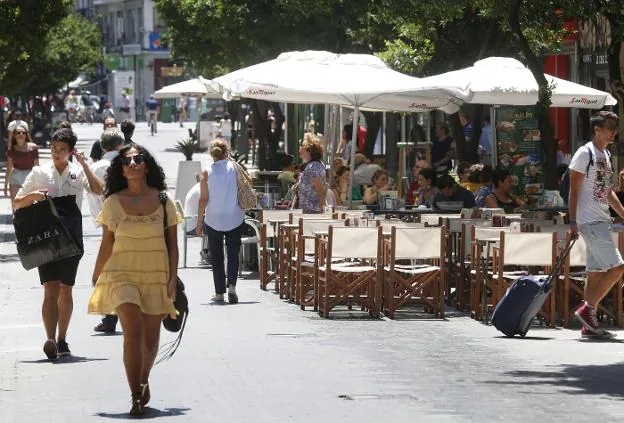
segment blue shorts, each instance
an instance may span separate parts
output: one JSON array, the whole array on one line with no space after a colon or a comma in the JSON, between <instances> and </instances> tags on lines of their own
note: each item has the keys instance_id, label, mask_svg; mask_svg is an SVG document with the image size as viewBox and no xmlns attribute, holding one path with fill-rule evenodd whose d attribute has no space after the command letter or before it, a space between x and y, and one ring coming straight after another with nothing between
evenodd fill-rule
<instances>
[{"instance_id":1,"label":"blue shorts","mask_svg":"<svg viewBox=\"0 0 624 423\"><path fill-rule=\"evenodd\" d=\"M598 221L579 225L579 231L586 245L586 272L606 272L611 269L619 266L624 265L624 261L613 239L611 231L611 223Z\"/></svg>"}]
</instances>

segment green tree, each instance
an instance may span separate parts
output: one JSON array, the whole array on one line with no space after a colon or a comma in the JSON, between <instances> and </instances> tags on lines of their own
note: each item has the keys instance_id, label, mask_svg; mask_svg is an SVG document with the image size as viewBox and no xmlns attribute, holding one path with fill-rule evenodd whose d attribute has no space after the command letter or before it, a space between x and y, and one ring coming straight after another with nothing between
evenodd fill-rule
<instances>
[{"instance_id":1,"label":"green tree","mask_svg":"<svg viewBox=\"0 0 624 423\"><path fill-rule=\"evenodd\" d=\"M612 92L618 101L619 116L624 116L624 78L621 61L624 54L624 5L617 1L605 0L595 0L593 3L588 15L588 19L595 19L597 13L601 14L607 18L610 27L611 39L607 52L609 71L609 80ZM620 119L620 133L624 134L624 119Z\"/></svg>"},{"instance_id":2,"label":"green tree","mask_svg":"<svg viewBox=\"0 0 624 423\"><path fill-rule=\"evenodd\" d=\"M539 100L536 107L544 148L546 163L554 163L556 151L551 120L548 109L551 103L551 90L544 76L543 64L545 55L556 53L565 33L563 23L568 15L586 7L584 0L561 0L556 2L548 0L454 0L442 3L433 1L421 2L410 2L406 0L397 0L396 4L404 12L402 16L388 16L396 22L399 29L397 38L387 43L385 51L380 54L391 66L395 63L413 65L412 70L407 67L402 70L427 74L438 73L469 66L475 61L491 55L516 57L524 61L532 72L539 86ZM457 114L449 118L457 146L460 159L475 160L483 107L470 107L474 121L473 139L465 142ZM547 166L545 174L546 188L553 188L556 184L556 170L554 166ZM433 54L422 61L422 46L430 41L433 45ZM411 58L400 57L404 52ZM402 45L408 45L408 49L402 49Z\"/></svg>"},{"instance_id":3,"label":"green tree","mask_svg":"<svg viewBox=\"0 0 624 423\"><path fill-rule=\"evenodd\" d=\"M322 0L297 1L285 0L257 0L253 1L237 0L155 0L158 9L168 22L167 38L170 42L175 59L191 65L208 77L215 77L236 69L273 58L284 51L312 49L339 52L370 52L382 48L384 37L378 37L381 28L390 32L390 26L378 21L376 16L367 12L374 0L342 0L338 1ZM250 101L254 115L254 128L259 141L259 165L262 170L273 166L272 159L276 156L272 148L267 155L263 149L269 144L276 145L271 137L270 126L265 122L266 110L270 107L277 112L277 105L261 104L257 101Z\"/></svg>"},{"instance_id":4,"label":"green tree","mask_svg":"<svg viewBox=\"0 0 624 423\"><path fill-rule=\"evenodd\" d=\"M0 39L0 91L4 94L13 94L20 91L22 84L23 69L27 66L30 61L39 59L41 48L45 43L49 31L66 16L74 2L70 0L57 0L53 1L41 0L2 0L0 4L0 27L2 31Z\"/></svg>"},{"instance_id":5,"label":"green tree","mask_svg":"<svg viewBox=\"0 0 624 423\"><path fill-rule=\"evenodd\" d=\"M31 60L27 62L23 76L24 90L27 94L35 94L51 92L73 80L79 73L92 71L101 60L101 36L95 24L85 19L79 14L71 13L50 30L45 40L45 46L39 53L37 60Z\"/></svg>"}]
</instances>

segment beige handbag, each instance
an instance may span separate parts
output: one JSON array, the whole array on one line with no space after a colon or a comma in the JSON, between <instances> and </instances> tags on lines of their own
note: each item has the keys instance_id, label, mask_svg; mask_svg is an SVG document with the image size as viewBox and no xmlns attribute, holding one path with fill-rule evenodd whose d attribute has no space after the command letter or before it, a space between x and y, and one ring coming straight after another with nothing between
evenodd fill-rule
<instances>
[{"instance_id":1,"label":"beige handbag","mask_svg":"<svg viewBox=\"0 0 624 423\"><path fill-rule=\"evenodd\" d=\"M254 190L251 178L244 168L240 164L233 160L231 161L237 172L238 201L241 209L248 210L257 207L257 196Z\"/></svg>"}]
</instances>

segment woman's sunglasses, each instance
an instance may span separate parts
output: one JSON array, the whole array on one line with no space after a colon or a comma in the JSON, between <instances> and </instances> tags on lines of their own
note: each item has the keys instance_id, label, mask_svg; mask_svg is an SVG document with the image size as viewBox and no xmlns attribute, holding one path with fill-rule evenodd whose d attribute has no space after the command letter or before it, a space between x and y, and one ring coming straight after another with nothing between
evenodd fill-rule
<instances>
[{"instance_id":1,"label":"woman's sunglasses","mask_svg":"<svg viewBox=\"0 0 624 423\"><path fill-rule=\"evenodd\" d=\"M137 165L144 163L145 159L145 157L141 154L136 154L138 155L130 156L125 156L120 158L121 162L123 166L128 166L133 162Z\"/></svg>"},{"instance_id":2,"label":"woman's sunglasses","mask_svg":"<svg viewBox=\"0 0 624 423\"><path fill-rule=\"evenodd\" d=\"M24 131L16 131L15 134L18 135L26 135L26 132Z\"/></svg>"}]
</instances>

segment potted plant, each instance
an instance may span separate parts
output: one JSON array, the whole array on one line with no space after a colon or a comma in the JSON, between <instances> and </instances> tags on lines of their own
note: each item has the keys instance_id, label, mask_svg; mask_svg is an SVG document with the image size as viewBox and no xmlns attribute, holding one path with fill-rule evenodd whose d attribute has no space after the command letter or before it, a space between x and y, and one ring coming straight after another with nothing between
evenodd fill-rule
<instances>
[{"instance_id":1,"label":"potted plant","mask_svg":"<svg viewBox=\"0 0 624 423\"><path fill-rule=\"evenodd\" d=\"M192 138L188 138L179 141L174 148L175 151L182 153L185 157L187 161L192 161L193 154L200 151L200 145L198 140Z\"/></svg>"},{"instance_id":2,"label":"potted plant","mask_svg":"<svg viewBox=\"0 0 624 423\"><path fill-rule=\"evenodd\" d=\"M178 170L176 184L176 191L175 198L183 203L188 192L197 182L197 176L201 171L201 162L193 160L193 154L200 151L200 145L197 139L190 138L180 140L174 147L174 150L183 154L186 160L178 162Z\"/></svg>"}]
</instances>

